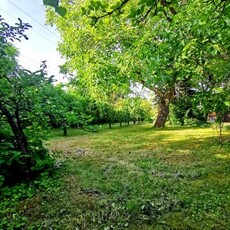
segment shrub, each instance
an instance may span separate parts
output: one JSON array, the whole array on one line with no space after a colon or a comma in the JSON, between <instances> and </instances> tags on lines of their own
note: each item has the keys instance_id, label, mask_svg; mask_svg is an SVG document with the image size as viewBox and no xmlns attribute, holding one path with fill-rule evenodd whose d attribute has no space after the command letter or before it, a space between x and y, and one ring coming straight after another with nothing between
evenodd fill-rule
<instances>
[{"instance_id":1,"label":"shrub","mask_svg":"<svg viewBox=\"0 0 230 230\"><path fill-rule=\"evenodd\" d=\"M46 170L50 171L53 167L54 163L54 159L50 156L48 152L42 145L42 143L39 145L31 142L29 149L30 149L30 153L26 155L19 151L15 150L13 144L8 142L0 143L0 186L7 184L11 185L22 180L26 180L34 178L39 175L42 171Z\"/></svg>"},{"instance_id":2,"label":"shrub","mask_svg":"<svg viewBox=\"0 0 230 230\"><path fill-rule=\"evenodd\" d=\"M185 118L184 121L184 126L187 126L196 127L201 125L201 123L198 119L194 118Z\"/></svg>"}]
</instances>

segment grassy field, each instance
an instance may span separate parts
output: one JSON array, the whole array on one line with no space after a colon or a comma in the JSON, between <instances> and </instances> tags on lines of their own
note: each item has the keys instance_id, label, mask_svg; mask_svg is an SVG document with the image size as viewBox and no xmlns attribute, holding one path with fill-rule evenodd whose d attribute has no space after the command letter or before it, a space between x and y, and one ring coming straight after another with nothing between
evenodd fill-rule
<instances>
[{"instance_id":1,"label":"grassy field","mask_svg":"<svg viewBox=\"0 0 230 230\"><path fill-rule=\"evenodd\" d=\"M61 137L61 130L53 130L52 137L46 144L52 152L59 153L56 165L57 169L53 177L42 176L44 177L28 185L18 185L11 189L11 195L7 195L7 189L3 192L5 198L1 200L0 214L2 218L0 228L5 229L100 229L104 230L121 229L145 230L150 229L212 229L223 230L230 229L230 144L226 142L222 146L218 144L218 132L210 128L178 128L152 129L150 124L125 127L115 127L110 130L104 127L97 133L91 133L80 130L70 130L68 137ZM230 132L224 132L225 138L229 140Z\"/></svg>"}]
</instances>

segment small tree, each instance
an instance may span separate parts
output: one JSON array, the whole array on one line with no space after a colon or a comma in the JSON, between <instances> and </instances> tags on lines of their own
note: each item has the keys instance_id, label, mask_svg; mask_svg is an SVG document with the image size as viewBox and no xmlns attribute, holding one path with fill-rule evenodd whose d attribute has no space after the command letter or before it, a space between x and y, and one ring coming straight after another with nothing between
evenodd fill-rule
<instances>
[{"instance_id":1,"label":"small tree","mask_svg":"<svg viewBox=\"0 0 230 230\"><path fill-rule=\"evenodd\" d=\"M39 90L45 85L51 83L50 77L47 79L45 69L46 67L45 62L41 65L41 69L38 71L33 73L27 70L21 69L18 65L16 59L17 51L8 40L13 41L16 39L19 40L23 37L27 39L26 35L23 34L30 26L19 20L19 23L14 26L9 26L1 17L0 20L1 24L0 31L0 113L1 118L0 123L4 128L5 132L1 132L0 147L0 176L8 181L14 182L25 177L29 177L36 174L45 168L49 167L54 161L49 157L48 152L43 146L38 130L42 126L46 125L46 120L41 108L41 99L38 95Z\"/></svg>"}]
</instances>

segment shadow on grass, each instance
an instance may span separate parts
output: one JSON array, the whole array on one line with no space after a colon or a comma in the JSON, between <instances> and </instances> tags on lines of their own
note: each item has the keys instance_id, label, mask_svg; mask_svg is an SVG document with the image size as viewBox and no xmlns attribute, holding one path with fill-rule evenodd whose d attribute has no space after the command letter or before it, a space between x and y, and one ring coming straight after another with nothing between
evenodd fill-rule
<instances>
[{"instance_id":1,"label":"shadow on grass","mask_svg":"<svg viewBox=\"0 0 230 230\"><path fill-rule=\"evenodd\" d=\"M71 128L67 130L67 137L65 138L72 137L77 137L89 134L90 133L83 130L84 129L76 128ZM63 138L65 137L63 133L63 129L59 128L54 128L56 129L52 129L50 135L49 134L49 139L58 138Z\"/></svg>"}]
</instances>

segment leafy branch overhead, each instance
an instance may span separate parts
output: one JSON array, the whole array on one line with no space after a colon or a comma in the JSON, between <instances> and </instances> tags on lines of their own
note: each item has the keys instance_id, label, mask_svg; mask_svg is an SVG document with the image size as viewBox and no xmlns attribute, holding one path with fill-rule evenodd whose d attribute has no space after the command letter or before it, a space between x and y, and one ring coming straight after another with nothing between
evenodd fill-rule
<instances>
[{"instance_id":1,"label":"leafy branch overhead","mask_svg":"<svg viewBox=\"0 0 230 230\"><path fill-rule=\"evenodd\" d=\"M176 14L176 9L178 6L178 1L176 0L169 1L163 0L158 0L154 1L148 0L140 0L136 3L134 4L133 0L128 0L118 1L110 6L107 2L103 3L99 1L95 1L91 0L89 5L85 8L82 8L82 13L90 17L94 22L96 24L98 20L104 18L113 14L116 15L120 15L124 14L126 5L130 4L129 5L129 10L128 8L127 18L139 23L139 22L143 22L150 16L154 16L158 14L159 13L163 13L170 22L172 20L171 16Z\"/></svg>"},{"instance_id":2,"label":"leafy branch overhead","mask_svg":"<svg viewBox=\"0 0 230 230\"><path fill-rule=\"evenodd\" d=\"M27 23L23 23L21 19L19 18L18 17L19 22L14 24L16 25L14 26L9 26L9 24L5 22L3 18L0 15L0 37L3 43L7 42L8 39L13 42L15 39L20 41L21 38L25 38L26 40L28 39L27 35L24 34L25 31L32 27L32 26Z\"/></svg>"},{"instance_id":3,"label":"leafy branch overhead","mask_svg":"<svg viewBox=\"0 0 230 230\"><path fill-rule=\"evenodd\" d=\"M59 17L52 10L48 11L48 22L56 25L60 32L62 41L58 50L67 60L65 65L70 73L76 72L79 79L99 86L106 92L104 85L115 84L131 84L136 81L155 93L159 110L156 122L156 127L163 127L169 113L169 106L184 95L188 94L193 97L193 105L202 104L204 113L216 110L218 101L222 111L227 109L220 99L213 98L213 107L202 95L207 94L209 99L213 96L216 87L222 87L227 89L229 50L229 14L220 10L226 2L221 3L198 0L184 1L174 0L170 1L160 0L125 0L103 1L87 0L85 1L74 1L70 4L67 0L62 2L68 13L65 18ZM228 96L223 90L220 97ZM187 104L185 111L192 107Z\"/></svg>"},{"instance_id":4,"label":"leafy branch overhead","mask_svg":"<svg viewBox=\"0 0 230 230\"><path fill-rule=\"evenodd\" d=\"M112 5L108 1L100 0L102 1L96 0L92 0L87 2L84 7L81 7L82 14L92 19L91 25L95 25L99 20L113 15L120 15L124 14L125 8L127 4L131 5L128 9L128 14L126 11L126 18L127 18L139 23L141 22L145 22L147 18L160 14L166 17L168 21L172 22L172 17L178 13L179 9L183 4L186 4L186 1L174 0L140 0L136 1L130 0L121 0L113 1ZM60 0L43 0L43 4L54 8L56 13L63 17L67 14L67 8L63 6L60 6ZM228 6L228 0L221 0L217 1L207 0L206 3L209 4L215 4L218 11L224 12L229 9ZM69 4L78 4L73 1L69 1Z\"/></svg>"},{"instance_id":5,"label":"leafy branch overhead","mask_svg":"<svg viewBox=\"0 0 230 230\"><path fill-rule=\"evenodd\" d=\"M61 16L64 17L66 15L67 11L65 7L59 6L59 0L43 0L43 4L49 6L53 7L54 8L56 13L57 13Z\"/></svg>"},{"instance_id":6,"label":"leafy branch overhead","mask_svg":"<svg viewBox=\"0 0 230 230\"><path fill-rule=\"evenodd\" d=\"M137 4L135 3L136 7L131 7L128 14L128 18L134 19L140 22L144 20L151 15L156 15L161 12L166 16L169 21L171 21L171 15L176 14L176 9L178 5L178 1L176 0L166 1L168 0L158 0L154 1L150 0L139 0ZM122 0L116 1L112 4L110 4L106 1L97 1L91 0L87 6L81 8L82 14L87 16L92 19L92 25L96 24L98 20L99 20L108 16L115 15L122 15L126 5L128 4L133 5L133 0ZM43 0L44 5L53 7L58 14L64 17L67 12L66 8L60 5L58 0Z\"/></svg>"}]
</instances>

